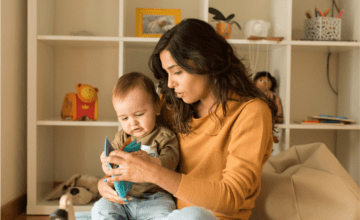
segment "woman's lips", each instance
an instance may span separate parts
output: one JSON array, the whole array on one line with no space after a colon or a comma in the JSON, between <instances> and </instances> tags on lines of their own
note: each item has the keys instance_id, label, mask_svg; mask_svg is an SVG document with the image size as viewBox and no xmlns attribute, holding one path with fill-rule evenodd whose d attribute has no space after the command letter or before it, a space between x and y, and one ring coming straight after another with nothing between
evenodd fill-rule
<instances>
[{"instance_id":1,"label":"woman's lips","mask_svg":"<svg viewBox=\"0 0 360 220\"><path fill-rule=\"evenodd\" d=\"M179 93L177 92L176 94L178 98L182 98L183 94L184 93Z\"/></svg>"}]
</instances>

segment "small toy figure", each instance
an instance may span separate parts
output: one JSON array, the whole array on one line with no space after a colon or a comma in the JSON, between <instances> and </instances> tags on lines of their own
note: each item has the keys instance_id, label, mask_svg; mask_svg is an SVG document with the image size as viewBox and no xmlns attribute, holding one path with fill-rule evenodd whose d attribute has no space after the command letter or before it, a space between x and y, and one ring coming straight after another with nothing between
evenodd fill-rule
<instances>
[{"instance_id":1,"label":"small toy figure","mask_svg":"<svg viewBox=\"0 0 360 220\"><path fill-rule=\"evenodd\" d=\"M276 123L282 123L283 121L283 113L281 101L279 97L274 94L275 90L277 87L277 82L275 78L268 72L264 71L260 71L262 72L257 72L257 73L254 78L254 81L256 85L268 98L269 99L275 103L278 109L278 111L275 120Z\"/></svg>"},{"instance_id":2,"label":"small toy figure","mask_svg":"<svg viewBox=\"0 0 360 220\"><path fill-rule=\"evenodd\" d=\"M63 121L69 116L73 121L78 120L85 120L86 116L90 119L96 121L98 117L98 100L97 93L99 92L98 88L89 85L78 83L76 86L77 94L73 93L67 93L64 99L62 108L61 113L61 117Z\"/></svg>"},{"instance_id":3,"label":"small toy figure","mask_svg":"<svg viewBox=\"0 0 360 220\"><path fill-rule=\"evenodd\" d=\"M56 211L55 211L49 216L49 220L76 220L75 215L72 199L69 195L64 195L60 198L59 207Z\"/></svg>"}]
</instances>

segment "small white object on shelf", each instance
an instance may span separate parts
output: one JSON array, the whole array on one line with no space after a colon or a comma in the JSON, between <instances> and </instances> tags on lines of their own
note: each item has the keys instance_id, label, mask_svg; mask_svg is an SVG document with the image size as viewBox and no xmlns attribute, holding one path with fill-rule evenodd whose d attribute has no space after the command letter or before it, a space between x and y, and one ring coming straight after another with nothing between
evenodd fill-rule
<instances>
[{"instance_id":1,"label":"small white object on shelf","mask_svg":"<svg viewBox=\"0 0 360 220\"><path fill-rule=\"evenodd\" d=\"M267 37L268 35L268 31L270 27L271 26L269 22L261 20L251 20L247 22L246 21L245 30L245 34L246 38L249 38L250 36Z\"/></svg>"}]
</instances>

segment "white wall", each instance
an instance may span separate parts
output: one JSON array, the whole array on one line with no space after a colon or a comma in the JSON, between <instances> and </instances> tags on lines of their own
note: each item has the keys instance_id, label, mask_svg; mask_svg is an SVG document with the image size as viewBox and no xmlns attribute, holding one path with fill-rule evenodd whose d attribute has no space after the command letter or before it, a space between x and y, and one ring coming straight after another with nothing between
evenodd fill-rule
<instances>
[{"instance_id":1,"label":"white wall","mask_svg":"<svg viewBox=\"0 0 360 220\"><path fill-rule=\"evenodd\" d=\"M26 145L26 97L27 73L26 69L27 27L27 0L6 0L1 2L1 206L10 201L19 197L26 193L26 154L27 150Z\"/></svg>"}]
</instances>

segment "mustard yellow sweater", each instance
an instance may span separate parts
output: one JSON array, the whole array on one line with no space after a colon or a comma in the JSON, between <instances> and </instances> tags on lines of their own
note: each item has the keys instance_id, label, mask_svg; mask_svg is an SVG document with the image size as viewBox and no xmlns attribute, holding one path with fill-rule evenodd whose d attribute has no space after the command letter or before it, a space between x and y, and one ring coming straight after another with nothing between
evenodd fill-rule
<instances>
[{"instance_id":1,"label":"mustard yellow sweater","mask_svg":"<svg viewBox=\"0 0 360 220\"><path fill-rule=\"evenodd\" d=\"M177 208L181 209L188 206L199 206L212 210L215 215L220 219L248 219L260 190L262 168L272 152L273 143L272 128L272 118L270 110L265 102L255 99L244 103L235 101L228 101L228 111L226 117L223 116L222 108L218 108L217 113L223 121L222 126L218 123L214 123L213 118L208 115L202 118L197 119L193 118L191 124L193 133L187 136L178 135L180 146L180 155L179 172L183 174L180 186L175 196L177 200Z\"/></svg>"}]
</instances>

